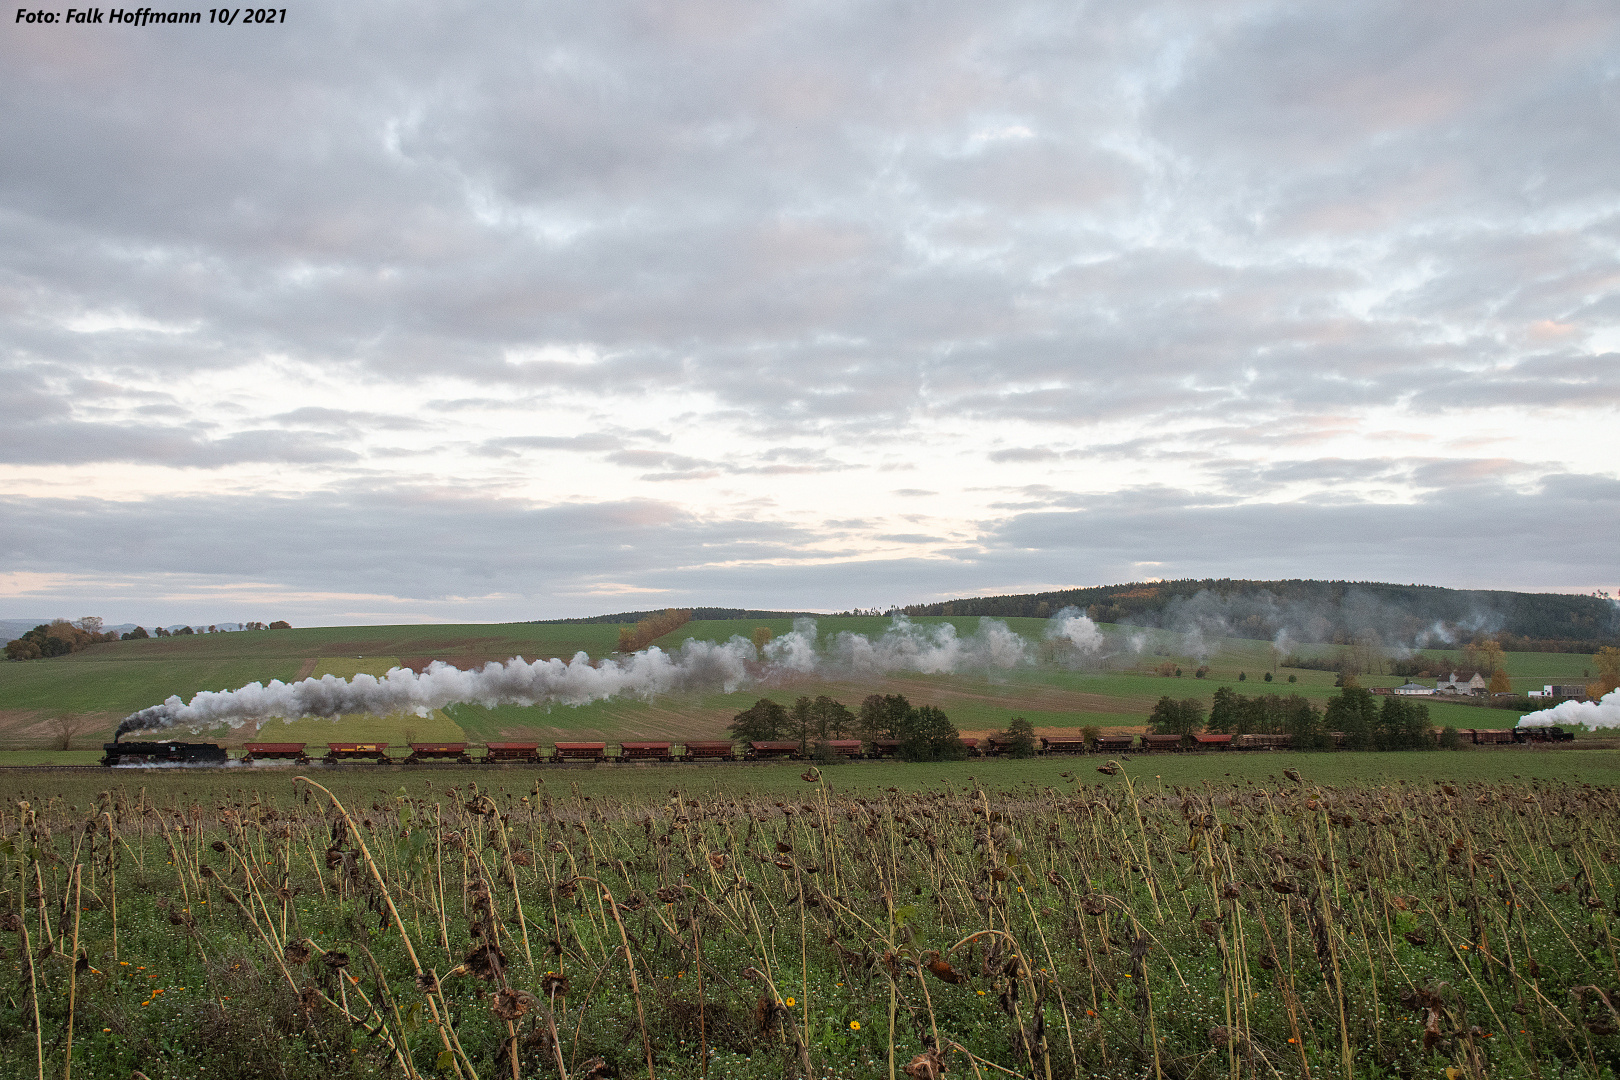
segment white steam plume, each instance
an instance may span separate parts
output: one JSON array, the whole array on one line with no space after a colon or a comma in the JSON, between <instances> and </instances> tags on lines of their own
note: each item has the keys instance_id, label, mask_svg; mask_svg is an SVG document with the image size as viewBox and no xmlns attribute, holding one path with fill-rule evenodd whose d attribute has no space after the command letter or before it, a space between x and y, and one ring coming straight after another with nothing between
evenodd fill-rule
<instances>
[{"instance_id":1,"label":"white steam plume","mask_svg":"<svg viewBox=\"0 0 1620 1080\"><path fill-rule=\"evenodd\" d=\"M625 657L594 661L583 651L570 660L553 659L530 662L521 657L467 671L436 661L420 673L396 667L380 678L360 673L347 681L330 675L293 682L252 683L234 691L200 692L187 703L177 696L124 718L114 738L129 732L183 726L198 730L224 724L237 728L246 723L363 713L386 715L409 712L420 716L452 704L511 705L579 705L620 696L650 697L685 690L734 690L788 676L870 674L901 670L940 674L975 668L1009 669L1031 661L1029 644L1000 620L982 619L975 634L962 638L950 623L921 627L898 615L889 629L875 640L859 634L839 633L821 653L814 619L797 619L793 631L769 642L761 652L739 635L723 643L689 639L671 653L654 646Z\"/></svg>"},{"instance_id":2,"label":"white steam plume","mask_svg":"<svg viewBox=\"0 0 1620 1080\"><path fill-rule=\"evenodd\" d=\"M1519 727L1545 727L1561 724L1581 724L1590 730L1612 728L1620 728L1620 688L1606 694L1597 702L1567 700L1550 709L1521 716Z\"/></svg>"},{"instance_id":3,"label":"white steam plume","mask_svg":"<svg viewBox=\"0 0 1620 1080\"><path fill-rule=\"evenodd\" d=\"M1078 607L1068 606L1056 613L1049 622L1046 631L1047 640L1067 640L1079 653L1088 655L1100 653L1106 644L1106 639L1093 621Z\"/></svg>"},{"instance_id":4,"label":"white steam plume","mask_svg":"<svg viewBox=\"0 0 1620 1080\"><path fill-rule=\"evenodd\" d=\"M889 629L875 641L857 633L841 632L834 637L822 664L838 673L871 674L897 670L942 674L969 668L990 668L1009 669L1030 661L1029 643L1000 620L982 618L976 633L962 639L950 622L920 627L902 615L895 615Z\"/></svg>"}]
</instances>

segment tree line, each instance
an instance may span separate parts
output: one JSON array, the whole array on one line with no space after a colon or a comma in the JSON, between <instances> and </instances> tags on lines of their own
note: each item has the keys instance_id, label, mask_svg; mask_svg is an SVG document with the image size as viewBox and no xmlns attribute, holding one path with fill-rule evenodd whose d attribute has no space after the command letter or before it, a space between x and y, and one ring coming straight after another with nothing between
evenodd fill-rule
<instances>
[{"instance_id":1,"label":"tree line","mask_svg":"<svg viewBox=\"0 0 1620 1080\"><path fill-rule=\"evenodd\" d=\"M21 661L67 655L99 643L192 635L199 632L217 633L217 624L208 626L205 631L199 631L188 625L171 630L159 626L149 633L142 625L121 634L114 630L103 630L104 619L88 616L72 622L61 619L37 626L5 645L4 654L8 660ZM245 630L290 629L290 624L282 619L270 623L250 622L239 624Z\"/></svg>"},{"instance_id":2,"label":"tree line","mask_svg":"<svg viewBox=\"0 0 1620 1080\"><path fill-rule=\"evenodd\" d=\"M801 696L789 707L763 697L735 716L727 731L737 742L798 740L802 752L833 739L857 737L869 742L878 739L898 739L898 757L913 761L959 760L968 756L958 730L942 710L934 706L912 706L903 695L867 695L856 712L825 694L817 697Z\"/></svg>"},{"instance_id":3,"label":"tree line","mask_svg":"<svg viewBox=\"0 0 1620 1080\"><path fill-rule=\"evenodd\" d=\"M119 640L119 634L114 631L102 631L103 620L97 617L85 617L74 622L60 619L37 626L5 645L5 654L8 659L17 661L66 655L83 649L93 644Z\"/></svg>"},{"instance_id":4,"label":"tree line","mask_svg":"<svg viewBox=\"0 0 1620 1080\"><path fill-rule=\"evenodd\" d=\"M1332 733L1343 733L1347 750L1397 750L1434 748L1436 742L1427 706L1410 698L1395 696L1379 698L1363 687L1346 687L1321 710L1300 694L1245 696L1224 685L1216 691L1207 716L1199 699L1177 701L1168 696L1160 697L1148 719L1154 733L1190 736L1197 733L1291 735L1295 750L1329 749L1333 744Z\"/></svg>"}]
</instances>

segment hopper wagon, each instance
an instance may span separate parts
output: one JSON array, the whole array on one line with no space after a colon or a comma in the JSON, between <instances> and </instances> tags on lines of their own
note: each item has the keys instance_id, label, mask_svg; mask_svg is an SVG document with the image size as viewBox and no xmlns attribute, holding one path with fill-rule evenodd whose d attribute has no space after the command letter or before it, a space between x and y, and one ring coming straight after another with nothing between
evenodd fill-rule
<instances>
[{"instance_id":1,"label":"hopper wagon","mask_svg":"<svg viewBox=\"0 0 1620 1080\"><path fill-rule=\"evenodd\" d=\"M329 763L340 761L364 761L382 764L390 762L386 752L389 744L384 742L329 742L327 746L327 752L323 759Z\"/></svg>"},{"instance_id":2,"label":"hopper wagon","mask_svg":"<svg viewBox=\"0 0 1620 1080\"><path fill-rule=\"evenodd\" d=\"M682 760L691 761L737 761L738 757L734 745L728 741L687 741L683 746Z\"/></svg>"},{"instance_id":3,"label":"hopper wagon","mask_svg":"<svg viewBox=\"0 0 1620 1080\"><path fill-rule=\"evenodd\" d=\"M966 750L969 757L979 757L984 756L983 740L975 737L962 737L958 739Z\"/></svg>"},{"instance_id":4,"label":"hopper wagon","mask_svg":"<svg viewBox=\"0 0 1620 1080\"><path fill-rule=\"evenodd\" d=\"M464 764L470 764L473 760L467 752L468 743L420 743L414 742L409 744L412 753L405 759L405 764L418 764L432 762L440 762Z\"/></svg>"},{"instance_id":5,"label":"hopper wagon","mask_svg":"<svg viewBox=\"0 0 1620 1080\"><path fill-rule=\"evenodd\" d=\"M498 741L486 744L486 753L482 761L486 763L506 763L535 764L540 763L543 759L537 742Z\"/></svg>"},{"instance_id":6,"label":"hopper wagon","mask_svg":"<svg viewBox=\"0 0 1620 1080\"><path fill-rule=\"evenodd\" d=\"M1052 736L1041 736L1040 742L1043 753L1063 753L1068 754L1085 753L1087 749L1086 741L1084 735L1074 735Z\"/></svg>"},{"instance_id":7,"label":"hopper wagon","mask_svg":"<svg viewBox=\"0 0 1620 1080\"><path fill-rule=\"evenodd\" d=\"M670 762L674 760L671 742L634 741L620 743L619 761L649 761Z\"/></svg>"},{"instance_id":8,"label":"hopper wagon","mask_svg":"<svg viewBox=\"0 0 1620 1080\"><path fill-rule=\"evenodd\" d=\"M271 760L288 760L300 764L307 764L311 761L305 750L306 743L262 743L246 743L242 760L247 763Z\"/></svg>"},{"instance_id":9,"label":"hopper wagon","mask_svg":"<svg viewBox=\"0 0 1620 1080\"><path fill-rule=\"evenodd\" d=\"M797 740L756 740L750 742L746 756L747 760L798 760L802 758Z\"/></svg>"},{"instance_id":10,"label":"hopper wagon","mask_svg":"<svg viewBox=\"0 0 1620 1080\"><path fill-rule=\"evenodd\" d=\"M1287 750L1292 748L1293 741L1291 735L1283 734L1242 734L1237 741L1240 749L1249 750Z\"/></svg>"},{"instance_id":11,"label":"hopper wagon","mask_svg":"<svg viewBox=\"0 0 1620 1080\"><path fill-rule=\"evenodd\" d=\"M897 756L901 740L895 739L873 739L870 744L869 757L876 759L887 758L893 758Z\"/></svg>"},{"instance_id":12,"label":"hopper wagon","mask_svg":"<svg viewBox=\"0 0 1620 1080\"><path fill-rule=\"evenodd\" d=\"M832 739L820 744L826 747L829 753L844 758L858 759L864 757L861 739Z\"/></svg>"},{"instance_id":13,"label":"hopper wagon","mask_svg":"<svg viewBox=\"0 0 1620 1080\"><path fill-rule=\"evenodd\" d=\"M1183 736L1176 734L1145 734L1141 736L1144 751L1176 751L1182 749Z\"/></svg>"},{"instance_id":14,"label":"hopper wagon","mask_svg":"<svg viewBox=\"0 0 1620 1080\"><path fill-rule=\"evenodd\" d=\"M555 742L553 761L577 761L606 762L606 744L602 742Z\"/></svg>"},{"instance_id":15,"label":"hopper wagon","mask_svg":"<svg viewBox=\"0 0 1620 1080\"><path fill-rule=\"evenodd\" d=\"M1110 735L1099 735L1096 740L1096 747L1099 752L1111 753L1130 750L1135 742L1135 736L1127 734L1114 734Z\"/></svg>"},{"instance_id":16,"label":"hopper wagon","mask_svg":"<svg viewBox=\"0 0 1620 1080\"><path fill-rule=\"evenodd\" d=\"M1233 735L1229 733L1200 733L1193 736L1196 747L1202 750L1225 750L1230 748L1233 742Z\"/></svg>"}]
</instances>

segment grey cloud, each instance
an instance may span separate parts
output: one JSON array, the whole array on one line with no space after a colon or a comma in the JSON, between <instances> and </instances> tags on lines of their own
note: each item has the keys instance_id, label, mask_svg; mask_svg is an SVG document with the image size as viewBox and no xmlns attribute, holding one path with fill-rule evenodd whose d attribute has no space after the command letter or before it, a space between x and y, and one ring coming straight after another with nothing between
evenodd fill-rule
<instances>
[{"instance_id":1,"label":"grey cloud","mask_svg":"<svg viewBox=\"0 0 1620 1080\"><path fill-rule=\"evenodd\" d=\"M1061 460L1064 455L1049 448L1035 447L1025 447L1021 448L1009 448L990 452L987 456L991 461L999 463L1015 462L1024 463Z\"/></svg>"},{"instance_id":2,"label":"grey cloud","mask_svg":"<svg viewBox=\"0 0 1620 1080\"><path fill-rule=\"evenodd\" d=\"M269 417L269 420L291 427L308 427L330 432L356 433L366 430L406 431L421 430L427 426L421 421L411 417L310 406L306 406Z\"/></svg>"},{"instance_id":3,"label":"grey cloud","mask_svg":"<svg viewBox=\"0 0 1620 1080\"><path fill-rule=\"evenodd\" d=\"M504 437L488 440L481 444L476 452L484 456L497 457L516 457L523 451L536 451L551 450L589 452L620 449L624 444L624 440L616 436L601 434L588 434L575 436L520 436Z\"/></svg>"},{"instance_id":4,"label":"grey cloud","mask_svg":"<svg viewBox=\"0 0 1620 1080\"><path fill-rule=\"evenodd\" d=\"M1150 563L1152 576L1287 576L1430 582L1447 585L1540 588L1580 579L1612 563L1612 538L1620 524L1620 480L1564 473L1543 478L1538 490L1522 493L1498 484L1437 493L1409 504L1214 504L1195 493L1158 488L1074 497L1074 508L1022 513L984 523L976 543L937 547L930 557L827 562L809 546L825 534L780 523L694 515L671 503L647 500L551 506L400 488L327 492L295 499L218 497L128 503L86 499L0 499L0 550L13 570L78 573L95 580L132 580L130 619L167 603L160 598L182 580L202 594L252 580L288 592L380 593L383 605L454 602L457 610L495 618L600 610L593 588L655 589L665 603L732 603L751 596L789 607L885 606L901 600L1137 579ZM72 607L83 599L65 592L44 607ZM895 534L890 542L927 543L927 534ZM537 543L548 553L542 566L531 557ZM160 585L140 584L155 573Z\"/></svg>"},{"instance_id":5,"label":"grey cloud","mask_svg":"<svg viewBox=\"0 0 1620 1080\"><path fill-rule=\"evenodd\" d=\"M31 424L12 424L0 429L0 461L15 464L85 464L103 462L125 462L207 469L248 462L314 465L341 465L359 461L361 456L323 436L275 430L250 430L210 439L183 428L157 428L63 420Z\"/></svg>"}]
</instances>

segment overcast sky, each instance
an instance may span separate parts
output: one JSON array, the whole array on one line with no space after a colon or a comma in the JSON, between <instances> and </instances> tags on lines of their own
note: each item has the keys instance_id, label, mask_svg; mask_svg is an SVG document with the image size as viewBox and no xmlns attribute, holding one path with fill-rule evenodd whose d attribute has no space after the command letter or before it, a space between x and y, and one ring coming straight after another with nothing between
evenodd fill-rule
<instances>
[{"instance_id":1,"label":"overcast sky","mask_svg":"<svg viewBox=\"0 0 1620 1080\"><path fill-rule=\"evenodd\" d=\"M354 0L289 7L283 26L91 27L4 22L0 62L0 617L101 615L111 622L508 620L692 604L828 610L1159 577L1324 577L1538 590L1614 589L1620 572L1620 7L1595 3L726 3L390 4Z\"/></svg>"}]
</instances>

